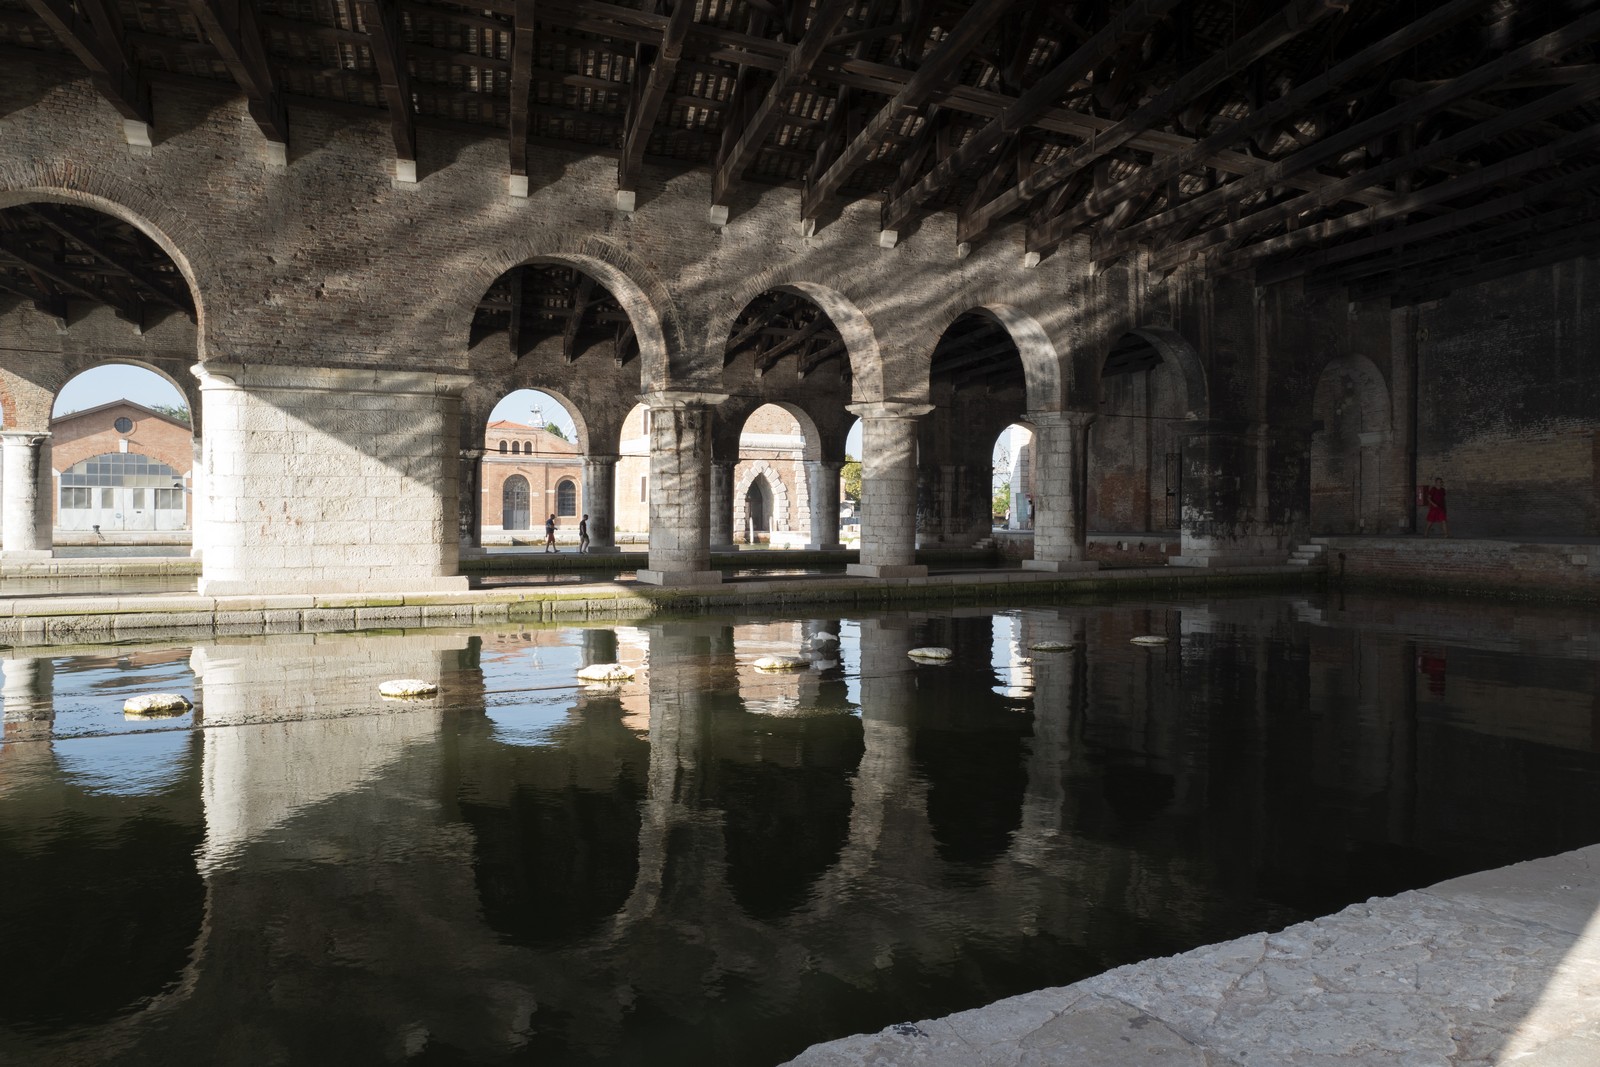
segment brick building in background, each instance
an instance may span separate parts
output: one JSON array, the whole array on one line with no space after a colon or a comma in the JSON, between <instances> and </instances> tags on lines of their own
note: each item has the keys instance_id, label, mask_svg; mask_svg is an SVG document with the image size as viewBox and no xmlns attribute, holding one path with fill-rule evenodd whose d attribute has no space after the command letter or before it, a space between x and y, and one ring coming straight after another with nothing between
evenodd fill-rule
<instances>
[{"instance_id":1,"label":"brick building in background","mask_svg":"<svg viewBox=\"0 0 1600 1067\"><path fill-rule=\"evenodd\" d=\"M63 531L176 531L190 528L190 474L194 464L194 436L190 425L129 400L119 400L50 420L55 529Z\"/></svg>"},{"instance_id":2,"label":"brick building in background","mask_svg":"<svg viewBox=\"0 0 1600 1067\"><path fill-rule=\"evenodd\" d=\"M580 447L542 428L499 419L488 424L485 435L481 477L483 530L485 537L532 530L541 534L548 515L555 513L559 529L574 531L584 509L582 494L582 453Z\"/></svg>"}]
</instances>

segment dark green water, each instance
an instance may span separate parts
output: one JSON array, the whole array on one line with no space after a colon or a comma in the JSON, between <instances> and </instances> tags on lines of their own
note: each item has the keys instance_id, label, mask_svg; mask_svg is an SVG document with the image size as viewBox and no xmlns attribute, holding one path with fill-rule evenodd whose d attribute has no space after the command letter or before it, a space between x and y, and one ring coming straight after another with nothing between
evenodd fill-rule
<instances>
[{"instance_id":1,"label":"dark green water","mask_svg":"<svg viewBox=\"0 0 1600 1067\"><path fill-rule=\"evenodd\" d=\"M23 1064L779 1064L813 1042L958 1010L1139 960L1330 912L1354 901L1600 840L1600 625L1590 615L1500 607L1294 599L1003 609L774 620L686 619L587 629L512 629L214 639L187 646L5 650L5 730L0 777L0 1062ZM127 721L122 700L152 690L185 692L198 709L173 720ZM838 635L800 672L764 675L750 665L764 653L798 653L818 631ZM636 679L613 689L580 686L577 667L612 660L635 666ZM399 676L439 680L437 699L385 702L376 684ZM931 644L955 650L948 666L918 664L906 650ZM1073 643L1067 652L1029 651L1041 639ZM1154 632L1170 642L1149 650L1128 639Z\"/></svg>"}]
</instances>

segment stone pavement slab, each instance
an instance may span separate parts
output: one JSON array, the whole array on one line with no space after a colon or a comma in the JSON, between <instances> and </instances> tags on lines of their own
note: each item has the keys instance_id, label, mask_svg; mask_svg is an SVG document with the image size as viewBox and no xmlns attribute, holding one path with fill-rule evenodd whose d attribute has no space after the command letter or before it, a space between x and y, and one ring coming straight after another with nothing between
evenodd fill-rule
<instances>
[{"instance_id":1,"label":"stone pavement slab","mask_svg":"<svg viewBox=\"0 0 1600 1067\"><path fill-rule=\"evenodd\" d=\"M1358 904L1326 918L1113 970L1064 988L1042 990L936 1020L899 1024L878 1032L814 1046L792 1061L789 1067L1034 1067L1048 1064L1078 1067L1480 1067L1597 1067L1600 1053L1600 845L1574 852L1447 881L1431 888Z\"/></svg>"}]
</instances>

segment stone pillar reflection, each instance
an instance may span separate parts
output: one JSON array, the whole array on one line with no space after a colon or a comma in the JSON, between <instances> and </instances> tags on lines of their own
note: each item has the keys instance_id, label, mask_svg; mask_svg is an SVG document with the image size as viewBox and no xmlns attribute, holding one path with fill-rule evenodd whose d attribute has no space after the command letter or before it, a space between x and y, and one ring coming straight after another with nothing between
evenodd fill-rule
<instances>
[{"instance_id":1,"label":"stone pillar reflection","mask_svg":"<svg viewBox=\"0 0 1600 1067\"><path fill-rule=\"evenodd\" d=\"M1086 654L1084 618L1065 615L1060 609L1024 610L1020 615L1022 642L1031 660L1033 687L1033 735L1029 743L1027 783L1020 826L1011 853L1026 862L1047 862L1046 850L1058 844L1065 829L1066 778L1071 750L1071 723L1076 701L1077 665ZM1032 647L1046 641L1070 646L1062 651L1038 651Z\"/></svg>"},{"instance_id":2,"label":"stone pillar reflection","mask_svg":"<svg viewBox=\"0 0 1600 1067\"><path fill-rule=\"evenodd\" d=\"M663 391L646 395L651 427L649 565L637 573L640 581L657 585L700 585L721 583L722 573L710 569L709 497L712 405L725 398L720 394L685 391Z\"/></svg>"},{"instance_id":3,"label":"stone pillar reflection","mask_svg":"<svg viewBox=\"0 0 1600 1067\"><path fill-rule=\"evenodd\" d=\"M459 451L460 458L458 504L460 556L465 558L482 554L482 461L485 451L481 448L464 448Z\"/></svg>"},{"instance_id":4,"label":"stone pillar reflection","mask_svg":"<svg viewBox=\"0 0 1600 1067\"><path fill-rule=\"evenodd\" d=\"M805 463L808 493L810 504L810 536L807 548L813 550L836 550L842 547L840 540L840 478L843 462L834 460L812 460Z\"/></svg>"},{"instance_id":5,"label":"stone pillar reflection","mask_svg":"<svg viewBox=\"0 0 1600 1067\"><path fill-rule=\"evenodd\" d=\"M710 470L709 544L712 552L730 552L735 550L733 538L733 493L735 462L728 460L712 460Z\"/></svg>"},{"instance_id":6,"label":"stone pillar reflection","mask_svg":"<svg viewBox=\"0 0 1600 1067\"><path fill-rule=\"evenodd\" d=\"M927 574L926 566L915 565L917 489L917 418L931 410L931 405L896 402L877 402L848 406L848 410L862 418L863 475L860 562L846 568L850 574L874 577L919 577Z\"/></svg>"},{"instance_id":7,"label":"stone pillar reflection","mask_svg":"<svg viewBox=\"0 0 1600 1067\"><path fill-rule=\"evenodd\" d=\"M612 552L616 549L614 508L616 468L619 456L613 454L590 454L585 457L583 471L583 510L589 517L590 552Z\"/></svg>"},{"instance_id":8,"label":"stone pillar reflection","mask_svg":"<svg viewBox=\"0 0 1600 1067\"><path fill-rule=\"evenodd\" d=\"M9 658L0 663L0 700L3 704L4 740L8 742L43 739L50 736L54 714L53 701L54 660L47 657Z\"/></svg>"},{"instance_id":9,"label":"stone pillar reflection","mask_svg":"<svg viewBox=\"0 0 1600 1067\"><path fill-rule=\"evenodd\" d=\"M52 556L52 487L50 465L50 433L46 431L0 431L0 449L3 453L3 478L0 482L0 554L9 559L44 559Z\"/></svg>"},{"instance_id":10,"label":"stone pillar reflection","mask_svg":"<svg viewBox=\"0 0 1600 1067\"><path fill-rule=\"evenodd\" d=\"M1082 412L1029 413L1028 419L1034 427L1034 558L1023 562L1024 569L1053 571L1095 569L1099 565L1086 559L1085 497L1087 477L1087 432L1094 415Z\"/></svg>"},{"instance_id":11,"label":"stone pillar reflection","mask_svg":"<svg viewBox=\"0 0 1600 1067\"><path fill-rule=\"evenodd\" d=\"M186 504L188 508L191 543L190 557L197 559L203 559L203 531L206 518L202 504L205 498L205 478L204 445L201 436L196 435L192 442L193 459L186 492Z\"/></svg>"}]
</instances>

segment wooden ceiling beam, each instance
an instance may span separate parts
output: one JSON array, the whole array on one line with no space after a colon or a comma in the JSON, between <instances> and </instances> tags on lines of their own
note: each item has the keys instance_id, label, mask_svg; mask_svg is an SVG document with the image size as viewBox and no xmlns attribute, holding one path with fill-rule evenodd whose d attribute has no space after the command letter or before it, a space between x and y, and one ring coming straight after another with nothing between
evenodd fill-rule
<instances>
[{"instance_id":1,"label":"wooden ceiling beam","mask_svg":"<svg viewBox=\"0 0 1600 1067\"><path fill-rule=\"evenodd\" d=\"M105 0L25 0L28 6L89 71L97 90L127 121L144 124L142 143L148 145L152 116L149 86L129 56L121 39L121 22L114 7ZM135 131L127 131L131 141L140 134Z\"/></svg>"},{"instance_id":2,"label":"wooden ceiling beam","mask_svg":"<svg viewBox=\"0 0 1600 1067\"><path fill-rule=\"evenodd\" d=\"M673 83L678 62L693 19L695 0L675 0L675 5L649 65L649 72L641 82L638 61L635 66L635 86L631 99L618 167L617 187L619 192L632 193L636 188L645 150L662 105Z\"/></svg>"},{"instance_id":3,"label":"wooden ceiling beam","mask_svg":"<svg viewBox=\"0 0 1600 1067\"><path fill-rule=\"evenodd\" d=\"M1322 191L1290 199L1255 212L1177 244L1170 244L1157 259L1160 269L1179 264L1209 248L1229 240L1245 238L1267 226L1291 220L1340 202L1349 191L1398 178L1440 160L1449 160L1470 149L1511 132L1528 129L1552 115L1563 113L1600 96L1600 72L1588 81L1569 86L1448 137L1413 149L1410 153L1360 171ZM1391 205L1381 205L1385 217L1392 217ZM1416 193L1398 198L1402 202L1412 202Z\"/></svg>"},{"instance_id":4,"label":"wooden ceiling beam","mask_svg":"<svg viewBox=\"0 0 1600 1067\"><path fill-rule=\"evenodd\" d=\"M577 358L576 349L577 336L584 314L588 307L595 283L593 278L586 274L582 275L574 294L572 312L563 330L562 343L562 352L567 362L571 363Z\"/></svg>"},{"instance_id":5,"label":"wooden ceiling beam","mask_svg":"<svg viewBox=\"0 0 1600 1067\"><path fill-rule=\"evenodd\" d=\"M726 152L720 153L712 178L713 217L725 220L727 206L733 186L759 153L768 134L781 117L793 93L800 88L823 52L833 31L844 17L854 0L820 0L807 31L789 53L774 82Z\"/></svg>"},{"instance_id":6,"label":"wooden ceiling beam","mask_svg":"<svg viewBox=\"0 0 1600 1067\"><path fill-rule=\"evenodd\" d=\"M1394 286L1386 286L1373 292L1374 297L1389 292L1399 303L1413 303L1442 297L1454 290L1501 278L1514 273L1591 254L1600 237L1600 222L1568 230L1559 242L1530 244L1525 250L1514 254L1485 257L1482 253L1462 255L1453 260L1429 265L1426 270L1417 270Z\"/></svg>"},{"instance_id":7,"label":"wooden ceiling beam","mask_svg":"<svg viewBox=\"0 0 1600 1067\"><path fill-rule=\"evenodd\" d=\"M1239 71L1297 37L1342 7L1333 0L1292 0L1276 14L1256 24L1243 35L1209 55L1185 75L1178 78L1103 135L1087 141L974 210L962 213L958 226L958 241L975 241L983 236L994 222L1027 203L1128 142L1197 97L1207 93Z\"/></svg>"},{"instance_id":8,"label":"wooden ceiling beam","mask_svg":"<svg viewBox=\"0 0 1600 1067\"><path fill-rule=\"evenodd\" d=\"M251 115L269 142L286 148L289 134L286 110L279 87L270 67L260 27L255 18L256 5L245 0L188 0L188 8L247 98Z\"/></svg>"},{"instance_id":9,"label":"wooden ceiling beam","mask_svg":"<svg viewBox=\"0 0 1600 1067\"><path fill-rule=\"evenodd\" d=\"M527 196L527 168L530 103L534 45L536 6L534 0L516 0L512 33L508 128L510 143L510 162L511 188L514 195Z\"/></svg>"},{"instance_id":10,"label":"wooden ceiling beam","mask_svg":"<svg viewBox=\"0 0 1600 1067\"><path fill-rule=\"evenodd\" d=\"M848 355L848 349L841 336L813 352L801 356L798 361L797 376L802 379L830 360ZM848 358L845 362L845 372L849 369Z\"/></svg>"},{"instance_id":11,"label":"wooden ceiling beam","mask_svg":"<svg viewBox=\"0 0 1600 1067\"><path fill-rule=\"evenodd\" d=\"M128 304L113 293L91 289L67 273L67 268L39 258L24 246L6 239L9 235L0 234L0 255L21 267L33 277L36 285L40 284L39 279L46 279L55 286L94 302L110 306L119 316L138 323L142 318L142 304Z\"/></svg>"},{"instance_id":12,"label":"wooden ceiling beam","mask_svg":"<svg viewBox=\"0 0 1600 1067\"><path fill-rule=\"evenodd\" d=\"M1600 11L1592 11L1561 28L1478 67L1433 90L1326 137L1252 175L1244 177L1128 227L1098 256L1103 263L1131 252L1142 241L1189 219L1211 215L1246 196L1283 184L1286 179L1371 142L1408 123L1427 117L1536 63L1559 57L1600 29Z\"/></svg>"},{"instance_id":13,"label":"wooden ceiling beam","mask_svg":"<svg viewBox=\"0 0 1600 1067\"><path fill-rule=\"evenodd\" d=\"M898 127L913 113L924 107L935 90L943 88L970 53L980 42L993 24L1016 0L977 0L893 98L876 112L833 160L815 182L808 185L802 199L802 219L816 219L821 206L882 143L886 135Z\"/></svg>"},{"instance_id":14,"label":"wooden ceiling beam","mask_svg":"<svg viewBox=\"0 0 1600 1067\"><path fill-rule=\"evenodd\" d=\"M1177 4L1179 0L1132 0L1101 31L1037 81L1026 93L1010 102L1004 111L898 198L885 205L881 228L894 232L907 222L923 205L946 190L966 168L987 157L1010 136L1033 122L1040 113L1054 106L1066 89L1114 54L1126 37L1146 32Z\"/></svg>"},{"instance_id":15,"label":"wooden ceiling beam","mask_svg":"<svg viewBox=\"0 0 1600 1067\"><path fill-rule=\"evenodd\" d=\"M401 31L399 10L393 0L359 0L359 6L369 39L368 45L378 72L382 92L390 118L391 132L398 163L397 175L401 181L416 181L416 146L413 101L406 55L406 44Z\"/></svg>"},{"instance_id":16,"label":"wooden ceiling beam","mask_svg":"<svg viewBox=\"0 0 1600 1067\"><path fill-rule=\"evenodd\" d=\"M786 355L813 337L832 327L831 320L819 310L814 318L786 340L768 349L757 353L755 361L758 376L764 374Z\"/></svg>"},{"instance_id":17,"label":"wooden ceiling beam","mask_svg":"<svg viewBox=\"0 0 1600 1067\"><path fill-rule=\"evenodd\" d=\"M991 362L997 357L1009 353L1020 358L1017 347L1013 339L1006 335L1003 340L958 355L942 357L936 349L930 371L930 377L953 376L971 367Z\"/></svg>"}]
</instances>

